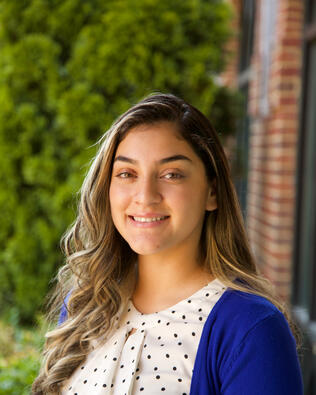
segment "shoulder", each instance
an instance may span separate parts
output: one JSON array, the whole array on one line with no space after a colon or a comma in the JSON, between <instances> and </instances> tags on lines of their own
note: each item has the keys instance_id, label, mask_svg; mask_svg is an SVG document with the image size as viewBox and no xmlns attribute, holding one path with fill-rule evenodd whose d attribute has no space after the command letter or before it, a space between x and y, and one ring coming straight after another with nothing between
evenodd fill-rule
<instances>
[{"instance_id":1,"label":"shoulder","mask_svg":"<svg viewBox=\"0 0 316 395\"><path fill-rule=\"evenodd\" d=\"M295 343L286 319L276 306L262 296L256 295L250 293L233 290L226 290L212 310L207 320L203 333L205 339L214 352L216 347L227 355L228 351L236 350L242 344L257 336L262 335L266 340L272 336L277 338L286 336L291 342Z\"/></svg>"},{"instance_id":2,"label":"shoulder","mask_svg":"<svg viewBox=\"0 0 316 395\"><path fill-rule=\"evenodd\" d=\"M255 294L228 289L219 300L209 318L213 324L227 331L230 327L234 332L235 336L234 337L247 335L246 333L265 321L271 319L278 321L287 322L284 316L274 304L265 298Z\"/></svg>"},{"instance_id":3,"label":"shoulder","mask_svg":"<svg viewBox=\"0 0 316 395\"><path fill-rule=\"evenodd\" d=\"M271 316L275 316L280 319L284 318L282 313L278 310L276 306L264 297L255 294L228 289L224 293L214 308L213 315L215 320L220 322L224 325L231 325L235 323L239 326L250 327L263 320Z\"/></svg>"}]
</instances>

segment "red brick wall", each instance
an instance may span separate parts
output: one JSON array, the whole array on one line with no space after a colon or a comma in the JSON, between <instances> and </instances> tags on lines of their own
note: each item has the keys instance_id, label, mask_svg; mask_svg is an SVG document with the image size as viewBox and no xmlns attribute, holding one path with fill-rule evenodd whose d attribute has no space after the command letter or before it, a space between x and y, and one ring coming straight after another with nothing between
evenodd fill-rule
<instances>
[{"instance_id":1,"label":"red brick wall","mask_svg":"<svg viewBox=\"0 0 316 395\"><path fill-rule=\"evenodd\" d=\"M250 118L250 136L248 186L247 226L252 247L262 272L274 283L280 296L285 300L289 299L291 288L293 240L294 233L295 185L295 179L297 144L299 129L299 108L301 76L303 13L303 0L278 0L279 5L276 15L275 31L273 35L273 44L270 48L269 54L270 58L268 75L264 74L262 50L262 46L266 37L262 37L262 21L263 17L261 5L263 0L257 0L255 27L254 50L251 66L252 74L248 107ZM267 82L266 95L267 112L263 111L261 97L264 91L262 81Z\"/></svg>"}]
</instances>

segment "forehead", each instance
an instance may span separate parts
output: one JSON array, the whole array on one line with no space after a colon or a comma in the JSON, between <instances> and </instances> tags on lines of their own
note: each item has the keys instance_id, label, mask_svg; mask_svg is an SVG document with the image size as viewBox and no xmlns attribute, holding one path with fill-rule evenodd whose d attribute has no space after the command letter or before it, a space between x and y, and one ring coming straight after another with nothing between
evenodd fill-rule
<instances>
[{"instance_id":1,"label":"forehead","mask_svg":"<svg viewBox=\"0 0 316 395\"><path fill-rule=\"evenodd\" d=\"M177 125L171 122L161 122L153 124L144 124L134 127L127 132L117 148L116 155L132 153L136 154L140 154L150 153L150 156L159 156L160 154L168 152L172 154L179 154L185 152L193 156L196 156L192 147L183 137L179 131Z\"/></svg>"}]
</instances>

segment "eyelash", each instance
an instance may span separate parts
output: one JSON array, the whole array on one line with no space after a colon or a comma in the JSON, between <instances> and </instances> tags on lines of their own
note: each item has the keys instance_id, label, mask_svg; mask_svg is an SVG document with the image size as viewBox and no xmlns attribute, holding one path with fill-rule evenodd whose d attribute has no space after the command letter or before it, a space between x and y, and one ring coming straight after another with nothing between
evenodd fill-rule
<instances>
[{"instance_id":1,"label":"eyelash","mask_svg":"<svg viewBox=\"0 0 316 395\"><path fill-rule=\"evenodd\" d=\"M184 176L179 173L174 172L170 172L163 176L164 177L170 175L172 175L172 177L167 177L165 178L169 180L172 179L180 179L184 177ZM124 171L116 175L116 177L123 179L127 179L133 177L133 174L129 172Z\"/></svg>"}]
</instances>

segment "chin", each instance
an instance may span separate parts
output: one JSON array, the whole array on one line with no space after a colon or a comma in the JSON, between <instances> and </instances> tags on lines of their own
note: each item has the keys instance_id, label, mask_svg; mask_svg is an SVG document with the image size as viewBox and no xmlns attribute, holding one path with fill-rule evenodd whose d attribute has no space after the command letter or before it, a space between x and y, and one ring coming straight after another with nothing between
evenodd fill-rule
<instances>
[{"instance_id":1,"label":"chin","mask_svg":"<svg viewBox=\"0 0 316 395\"><path fill-rule=\"evenodd\" d=\"M132 244L129 244L131 249L136 253L139 255L147 256L156 254L160 252L162 247L154 246L137 245L130 243Z\"/></svg>"}]
</instances>

